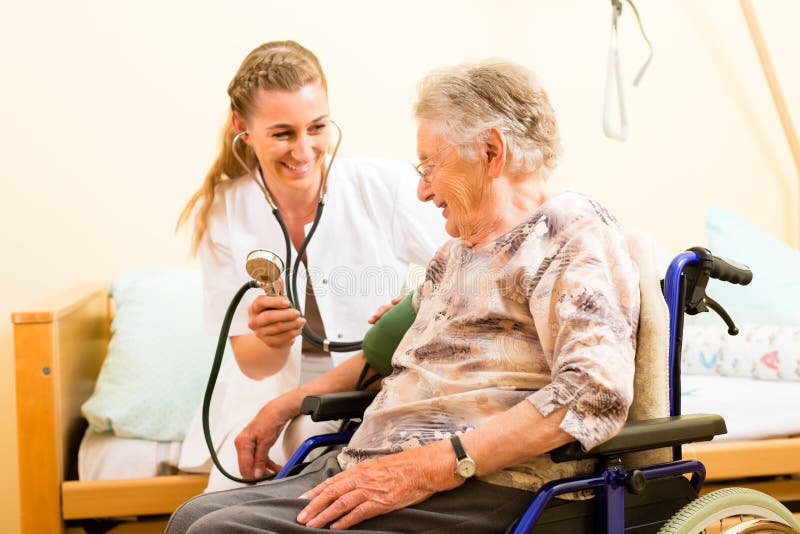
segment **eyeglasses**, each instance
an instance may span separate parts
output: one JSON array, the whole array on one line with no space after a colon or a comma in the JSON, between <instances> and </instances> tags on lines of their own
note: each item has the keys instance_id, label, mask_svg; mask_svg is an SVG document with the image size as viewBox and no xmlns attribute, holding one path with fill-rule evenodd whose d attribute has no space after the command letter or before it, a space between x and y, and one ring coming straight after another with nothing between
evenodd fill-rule
<instances>
[{"instance_id":1,"label":"eyeglasses","mask_svg":"<svg viewBox=\"0 0 800 534\"><path fill-rule=\"evenodd\" d=\"M427 183L430 183L430 176L433 169L433 163L430 158L427 158L413 167L419 175L421 180Z\"/></svg>"},{"instance_id":2,"label":"eyeglasses","mask_svg":"<svg viewBox=\"0 0 800 534\"><path fill-rule=\"evenodd\" d=\"M430 183L430 178L436 164L435 158L439 156L447 146L442 146L431 156L414 165L414 168L419 175L421 179L427 183Z\"/></svg>"}]
</instances>

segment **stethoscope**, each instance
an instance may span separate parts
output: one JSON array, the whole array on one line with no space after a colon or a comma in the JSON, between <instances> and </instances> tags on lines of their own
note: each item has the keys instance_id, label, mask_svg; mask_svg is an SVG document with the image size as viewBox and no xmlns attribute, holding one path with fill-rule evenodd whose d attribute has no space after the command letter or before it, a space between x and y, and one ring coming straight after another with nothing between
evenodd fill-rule
<instances>
[{"instance_id":1,"label":"stethoscope","mask_svg":"<svg viewBox=\"0 0 800 534\"><path fill-rule=\"evenodd\" d=\"M298 251L298 256L293 266L291 262L291 243L288 231L282 217L265 184L252 169L247 166L236 150L236 144L247 132L242 132L235 136L232 142L232 151L239 163L250 173L261 189L283 233L286 249L286 263L274 252L265 249L252 251L246 259L246 270L252 278L240 288L234 296L224 316L218 341L202 406L202 422L204 436L212 461L223 475L232 480L241 483L252 484L271 479L274 475L269 475L248 479L230 474L219 461L211 436L210 425L210 406L214 388L219 374L233 316L242 298L247 291L254 288L260 288L270 295L280 295L280 280L286 264L293 268L286 277L291 283L285 284L286 295L293 307L302 312L297 301L297 278L303 255L320 221L324 207L327 188L327 178L341 142L341 129L332 121L338 130L339 136L328 164L323 173L316 216L311 228ZM306 323L302 330L302 337L313 346L327 352L349 352L361 349L362 341L352 342L331 342L318 336ZM356 390L366 386L369 381L364 381L369 365L365 364L356 385Z\"/></svg>"},{"instance_id":2,"label":"stethoscope","mask_svg":"<svg viewBox=\"0 0 800 534\"><path fill-rule=\"evenodd\" d=\"M317 228L324 209L328 177L342 140L342 130L333 120L329 121L337 128L338 138L330 159L323 172L316 215L313 224L298 250L297 257L292 266L292 250L290 237L283 218L266 185L265 180L260 179L254 171L248 167L238 153L237 144L247 132L237 133L232 142L232 151L235 158L247 170L258 185L282 231L285 243L286 263L272 251L263 249L252 251L248 256L246 262L246 270L267 294L278 295L280 291L276 286L287 265L290 269L286 276L285 293L292 307L303 313L298 300L297 280L303 256ZM316 348L326 352L348 352L360 350L363 341L337 342L322 338L306 323L302 330L302 338Z\"/></svg>"}]
</instances>

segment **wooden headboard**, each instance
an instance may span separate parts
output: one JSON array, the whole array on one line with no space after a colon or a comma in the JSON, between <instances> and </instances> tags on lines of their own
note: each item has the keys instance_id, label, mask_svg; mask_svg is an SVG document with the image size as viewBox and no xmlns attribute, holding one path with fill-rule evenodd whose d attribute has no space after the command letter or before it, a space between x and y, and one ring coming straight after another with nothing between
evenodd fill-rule
<instances>
[{"instance_id":1,"label":"wooden headboard","mask_svg":"<svg viewBox=\"0 0 800 534\"><path fill-rule=\"evenodd\" d=\"M13 313L18 424L21 530L23 534L64 533L66 520L131 516L145 517L138 531L134 525L125 532L152 532L165 527L164 522L149 523L147 517L169 515L183 502L203 491L207 484L207 475L181 475L119 480L81 481L68 479L70 474L75 474L77 451L86 425L79 408L91 394L107 351L114 308L105 285L93 284L75 288L20 312Z\"/></svg>"},{"instance_id":2,"label":"wooden headboard","mask_svg":"<svg viewBox=\"0 0 800 534\"><path fill-rule=\"evenodd\" d=\"M94 284L75 288L20 312L13 313L18 434L21 518L22 532L61 532L61 485L72 466L85 424L80 413L80 406L91 394L107 348L109 338L110 308L106 285Z\"/></svg>"}]
</instances>

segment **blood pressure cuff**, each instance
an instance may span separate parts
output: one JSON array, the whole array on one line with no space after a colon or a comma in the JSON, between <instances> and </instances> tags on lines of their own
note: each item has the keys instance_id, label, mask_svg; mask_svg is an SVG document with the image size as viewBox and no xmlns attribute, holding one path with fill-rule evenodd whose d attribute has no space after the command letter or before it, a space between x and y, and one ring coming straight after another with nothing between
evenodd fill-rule
<instances>
[{"instance_id":1,"label":"blood pressure cuff","mask_svg":"<svg viewBox=\"0 0 800 534\"><path fill-rule=\"evenodd\" d=\"M413 290L403 300L388 311L368 330L363 340L362 349L366 360L369 365L383 376L388 376L392 371L391 359L401 340L416 318L416 313L412 304Z\"/></svg>"}]
</instances>

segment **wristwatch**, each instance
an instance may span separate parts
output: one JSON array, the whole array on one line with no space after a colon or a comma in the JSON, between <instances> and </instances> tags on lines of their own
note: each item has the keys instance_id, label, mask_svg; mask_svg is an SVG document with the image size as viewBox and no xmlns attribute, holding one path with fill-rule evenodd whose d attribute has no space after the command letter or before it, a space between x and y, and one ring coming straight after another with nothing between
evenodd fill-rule
<instances>
[{"instance_id":1,"label":"wristwatch","mask_svg":"<svg viewBox=\"0 0 800 534\"><path fill-rule=\"evenodd\" d=\"M468 455L464 449L458 436L453 436L450 440L455 451L457 464L456 464L455 473L465 479L475 476L477 468L475 461Z\"/></svg>"}]
</instances>

